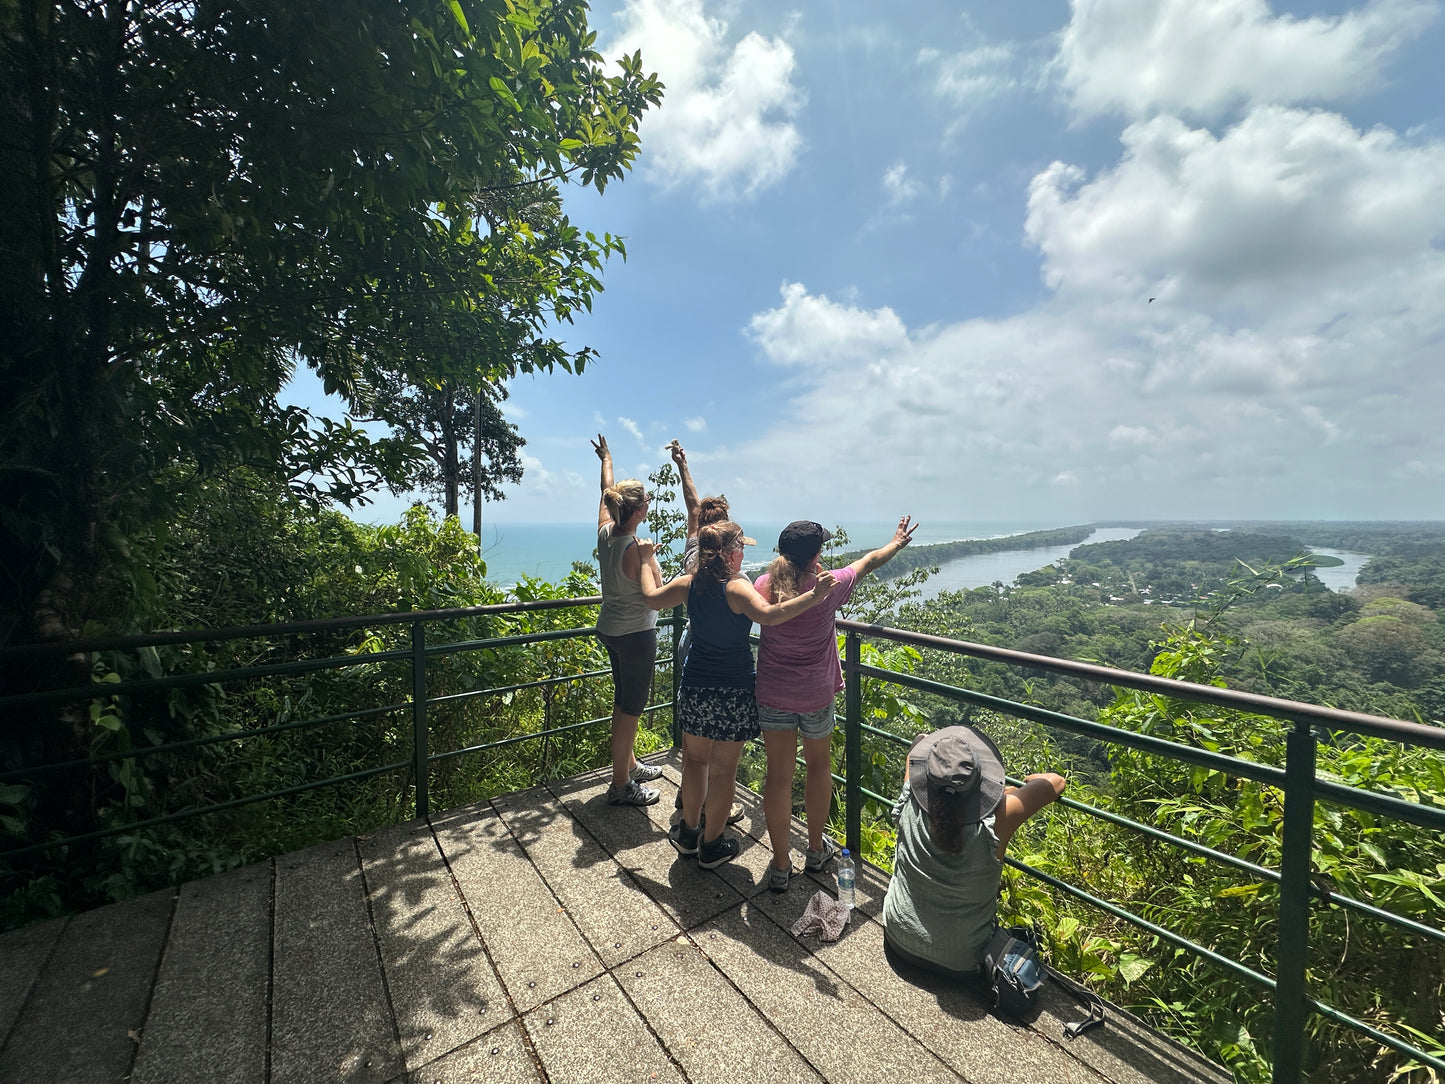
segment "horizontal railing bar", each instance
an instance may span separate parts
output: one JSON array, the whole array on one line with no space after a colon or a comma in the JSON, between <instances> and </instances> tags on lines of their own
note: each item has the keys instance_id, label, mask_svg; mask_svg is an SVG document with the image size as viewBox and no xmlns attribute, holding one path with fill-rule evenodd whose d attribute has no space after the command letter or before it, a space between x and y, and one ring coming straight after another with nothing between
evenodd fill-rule
<instances>
[{"instance_id":1,"label":"horizontal railing bar","mask_svg":"<svg viewBox=\"0 0 1445 1084\"><path fill-rule=\"evenodd\" d=\"M1429 829L1445 830L1445 808L1413 802L1396 797L1323 780L1316 780L1314 785L1317 799L1374 813L1393 819L1403 820Z\"/></svg>"},{"instance_id":2,"label":"horizontal railing bar","mask_svg":"<svg viewBox=\"0 0 1445 1084\"><path fill-rule=\"evenodd\" d=\"M564 726L515 736L494 742L471 746L428 756L428 763L437 762L466 754L477 753L584 728L611 721L611 715ZM666 702L644 707L642 714L646 715L665 708L672 708L671 703Z\"/></svg>"},{"instance_id":3,"label":"horizontal railing bar","mask_svg":"<svg viewBox=\"0 0 1445 1084\"><path fill-rule=\"evenodd\" d=\"M1036 669L1104 684L1304 722L1336 730L1367 734L1445 751L1445 728L1372 716L1361 713L1274 698L1232 689L1197 684L1151 675L1136 674L1099 665L1055 658L841 619L836 624L841 629L912 646L930 648L1026 668Z\"/></svg>"},{"instance_id":4,"label":"horizontal railing bar","mask_svg":"<svg viewBox=\"0 0 1445 1084\"><path fill-rule=\"evenodd\" d=\"M293 662L209 672L174 674L160 677L110 683L102 682L91 685L9 696L0 699L0 710L92 699L164 689L218 685L260 677L292 676L390 661L409 660L412 652L406 648L389 651Z\"/></svg>"},{"instance_id":5,"label":"horizontal railing bar","mask_svg":"<svg viewBox=\"0 0 1445 1084\"><path fill-rule=\"evenodd\" d=\"M290 635L409 623L417 621L436 622L472 617L602 605L602 597L598 595L564 599L538 600L421 611L395 611L390 613L210 629L183 630L0 647L0 661L26 656L61 653L84 653L176 644L276 637Z\"/></svg>"},{"instance_id":6,"label":"horizontal railing bar","mask_svg":"<svg viewBox=\"0 0 1445 1084\"><path fill-rule=\"evenodd\" d=\"M862 664L858 669L863 675L990 708L1004 713L1095 738L1096 740L1118 744L1277 787L1284 788L1284 773L1281 769L1101 724L928 680Z\"/></svg>"},{"instance_id":7,"label":"horizontal railing bar","mask_svg":"<svg viewBox=\"0 0 1445 1084\"><path fill-rule=\"evenodd\" d=\"M1378 1029L1314 998L1306 997L1307 1007L1322 1016L1364 1034L1375 1041L1418 1060L1439 1072L1445 1072L1445 1060L1432 1056L1407 1042Z\"/></svg>"},{"instance_id":8,"label":"horizontal railing bar","mask_svg":"<svg viewBox=\"0 0 1445 1084\"><path fill-rule=\"evenodd\" d=\"M494 687L435 697L427 699L428 705L437 705L486 696L498 695L535 688L539 688L591 678L604 676L610 674L610 668L574 674L558 676L509 686Z\"/></svg>"},{"instance_id":9,"label":"horizontal railing bar","mask_svg":"<svg viewBox=\"0 0 1445 1084\"><path fill-rule=\"evenodd\" d=\"M427 658L471 651L489 650L504 647L587 637L596 635L595 625L581 628L554 630L537 633L531 633L427 646L426 651Z\"/></svg>"},{"instance_id":10,"label":"horizontal railing bar","mask_svg":"<svg viewBox=\"0 0 1445 1084\"><path fill-rule=\"evenodd\" d=\"M1110 914L1129 922L1177 947L1182 948L1267 988L1272 991L1276 986L1275 980L1240 963L1195 943L1126 910L1013 858L1005 856L1003 861L1006 865L1015 868Z\"/></svg>"},{"instance_id":11,"label":"horizontal railing bar","mask_svg":"<svg viewBox=\"0 0 1445 1084\"><path fill-rule=\"evenodd\" d=\"M404 703L396 704L252 729L205 736L201 738L155 746L141 747L85 758L12 770L0 774L0 782L5 782L13 778L32 777L63 769L97 765L119 760L140 758L195 747L281 733L338 722L347 721L404 709L411 705Z\"/></svg>"},{"instance_id":12,"label":"horizontal railing bar","mask_svg":"<svg viewBox=\"0 0 1445 1084\"><path fill-rule=\"evenodd\" d=\"M392 771L411 768L411 761L407 760L327 779L204 807L100 830L82 835L46 842L12 850L0 851L0 861L9 861L28 854L53 850L60 847L93 840L129 831L134 831L196 817L233 808L317 789L327 786L356 781Z\"/></svg>"}]
</instances>

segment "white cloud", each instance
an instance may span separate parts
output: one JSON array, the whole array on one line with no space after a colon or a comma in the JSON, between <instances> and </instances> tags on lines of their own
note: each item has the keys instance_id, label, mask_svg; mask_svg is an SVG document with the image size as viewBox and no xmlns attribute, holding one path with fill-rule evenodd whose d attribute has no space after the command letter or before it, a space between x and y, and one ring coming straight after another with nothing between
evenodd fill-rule
<instances>
[{"instance_id":1,"label":"white cloud","mask_svg":"<svg viewBox=\"0 0 1445 1084\"><path fill-rule=\"evenodd\" d=\"M1014 49L1010 45L987 44L957 53L945 54L933 49L920 51L918 61L933 72L933 92L956 110L968 115L1016 86L1018 81L1013 72L1015 61Z\"/></svg>"},{"instance_id":2,"label":"white cloud","mask_svg":"<svg viewBox=\"0 0 1445 1084\"><path fill-rule=\"evenodd\" d=\"M618 422L625 430L633 436L641 447L645 450L651 450L650 446L636 422L626 417L619 417Z\"/></svg>"},{"instance_id":3,"label":"white cloud","mask_svg":"<svg viewBox=\"0 0 1445 1084\"><path fill-rule=\"evenodd\" d=\"M923 184L908 176L907 164L900 161L889 168L884 174L882 183L890 204L895 206L916 199L923 192Z\"/></svg>"},{"instance_id":4,"label":"white cloud","mask_svg":"<svg viewBox=\"0 0 1445 1084\"><path fill-rule=\"evenodd\" d=\"M784 365L827 367L839 361L872 363L907 346L907 332L898 316L889 307L869 312L833 303L825 295L811 296L801 283L785 283L781 289L784 305L753 316L749 326L752 335L771 359Z\"/></svg>"},{"instance_id":5,"label":"white cloud","mask_svg":"<svg viewBox=\"0 0 1445 1084\"><path fill-rule=\"evenodd\" d=\"M608 57L641 49L644 69L656 71L667 88L660 108L645 115L642 128L648 175L665 187L696 183L706 198L717 200L745 198L780 181L794 166L803 143L793 120L805 101L805 93L793 82L795 58L788 42L751 32L729 45L729 24L705 13L702 0L628 0L620 16L623 30L603 51Z\"/></svg>"},{"instance_id":6,"label":"white cloud","mask_svg":"<svg viewBox=\"0 0 1445 1084\"><path fill-rule=\"evenodd\" d=\"M1445 326L1437 299L1445 289L1445 257L1421 239L1415 264L1429 279L1407 297L1368 285L1375 272L1356 279L1355 309L1340 313L1327 298L1312 310L1302 304L1246 330L1230 326L1230 308L1172 306L1130 319L1129 304L1063 293L1018 316L912 329L889 308L842 304L787 283L778 306L754 316L748 327L763 356L785 371L783 411L767 433L726 453L744 481L733 495L739 504L773 503L777 463L808 463L810 514L874 519L925 508L938 518L978 518L977 508L1004 508L1054 519L1103 515L1311 515L1322 507L1352 507L1359 514L1395 514L1445 498L1428 464L1445 462L1445 434L1434 417L1445 394L1445 374L1436 357Z\"/></svg>"},{"instance_id":7,"label":"white cloud","mask_svg":"<svg viewBox=\"0 0 1445 1084\"><path fill-rule=\"evenodd\" d=\"M700 416L689 418L684 420L685 427L691 432L701 432L706 430L707 426L706 420Z\"/></svg>"},{"instance_id":8,"label":"white cloud","mask_svg":"<svg viewBox=\"0 0 1445 1084\"><path fill-rule=\"evenodd\" d=\"M1044 253L1044 281L1056 289L1138 297L1159 296L1156 311L1178 302L1193 307L1227 294L1246 309L1277 305L1291 292L1357 281L1366 269L1388 269L1409 261L1434 258L1428 242L1445 234L1445 142L1412 145L1384 127L1360 132L1336 114L1267 106L1256 108L1220 137L1166 115L1131 125L1123 132L1124 155L1118 164L1089 181L1078 167L1056 162L1035 177L1030 186L1025 234Z\"/></svg>"},{"instance_id":9,"label":"white cloud","mask_svg":"<svg viewBox=\"0 0 1445 1084\"><path fill-rule=\"evenodd\" d=\"M1061 37L1055 67L1075 109L1083 115L1114 113L1137 117L1163 111L1209 120L1247 103L1328 102L1372 88L1382 81L1384 64L1399 46L1413 39L1439 12L1434 0L1376 0L1343 15L1302 18L1273 14L1265 0L1073 0L1073 17Z\"/></svg>"}]
</instances>

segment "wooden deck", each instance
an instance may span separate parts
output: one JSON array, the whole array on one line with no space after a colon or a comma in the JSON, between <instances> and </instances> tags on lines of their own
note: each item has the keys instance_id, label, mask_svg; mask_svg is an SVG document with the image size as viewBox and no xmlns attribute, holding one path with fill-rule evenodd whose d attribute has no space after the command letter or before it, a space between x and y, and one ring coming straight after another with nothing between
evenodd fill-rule
<instances>
[{"instance_id":1,"label":"wooden deck","mask_svg":"<svg viewBox=\"0 0 1445 1084\"><path fill-rule=\"evenodd\" d=\"M607 806L602 777L595 772L362 837L337 841L160 893L3 935L0 944L0 1082L295 1083L316 1081L673 1082L970 1082L974 1084L1229 1081L1228 1075L1115 1010L1106 1025L1070 1042L1061 1023L1083 1013L1052 986L1044 1013L1028 1028L991 1016L974 994L889 967L876 918L887 877L871 867L860 871L859 907L839 942L794 939L789 929L827 878L799 877L784 895L768 893L761 807L750 803L740 859L709 873L678 854L664 839L678 775L670 761L661 804L647 809Z\"/></svg>"}]
</instances>

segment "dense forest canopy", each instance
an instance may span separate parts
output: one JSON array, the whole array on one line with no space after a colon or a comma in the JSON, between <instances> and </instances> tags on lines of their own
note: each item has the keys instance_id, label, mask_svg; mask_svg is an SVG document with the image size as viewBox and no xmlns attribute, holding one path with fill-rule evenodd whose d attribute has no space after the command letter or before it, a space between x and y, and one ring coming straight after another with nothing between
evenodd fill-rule
<instances>
[{"instance_id":1,"label":"dense forest canopy","mask_svg":"<svg viewBox=\"0 0 1445 1084\"><path fill-rule=\"evenodd\" d=\"M555 327L592 303L602 264L623 242L579 229L562 211L559 188L569 180L600 189L629 170L638 150L637 122L663 90L632 55L607 74L580 0L454 0L448 4L343 0L323 5L275 1L123 4L84 1L0 6L0 334L0 641L74 635L89 621L113 628L147 624L156 599L148 566L158 559L168 523L193 513L201 480L242 467L272 476L309 500L354 503L381 484L407 485L434 468L413 431L388 439L278 403L277 392L298 366L312 367L353 417L386 416L404 388L452 388L465 400L517 372L582 369L593 352L558 339Z\"/></svg>"}]
</instances>

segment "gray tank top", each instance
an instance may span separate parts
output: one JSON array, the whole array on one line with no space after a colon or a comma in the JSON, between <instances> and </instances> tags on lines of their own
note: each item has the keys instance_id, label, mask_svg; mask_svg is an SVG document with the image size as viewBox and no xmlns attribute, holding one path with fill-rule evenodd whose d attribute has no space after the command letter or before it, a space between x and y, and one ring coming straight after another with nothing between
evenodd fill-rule
<instances>
[{"instance_id":1,"label":"gray tank top","mask_svg":"<svg viewBox=\"0 0 1445 1084\"><path fill-rule=\"evenodd\" d=\"M1002 868L992 813L980 823L966 826L963 853L954 855L935 846L924 810L911 797L906 779L900 802L896 804L898 830L894 873L885 897L883 919L889 940L907 953L957 972L973 971L989 939L995 917Z\"/></svg>"},{"instance_id":2,"label":"gray tank top","mask_svg":"<svg viewBox=\"0 0 1445 1084\"><path fill-rule=\"evenodd\" d=\"M601 588L603 601L597 623L598 633L615 637L656 628L657 612L646 605L639 584L632 581L622 572L622 559L628 548L636 542L633 535L613 535L614 525L609 524L599 527L597 542Z\"/></svg>"}]
</instances>

